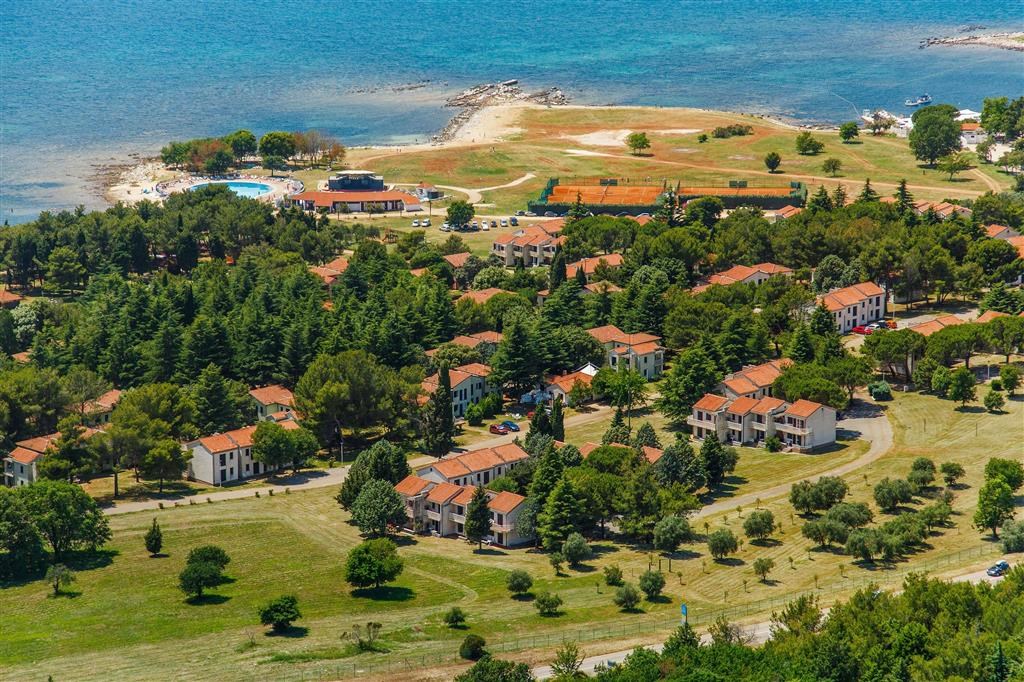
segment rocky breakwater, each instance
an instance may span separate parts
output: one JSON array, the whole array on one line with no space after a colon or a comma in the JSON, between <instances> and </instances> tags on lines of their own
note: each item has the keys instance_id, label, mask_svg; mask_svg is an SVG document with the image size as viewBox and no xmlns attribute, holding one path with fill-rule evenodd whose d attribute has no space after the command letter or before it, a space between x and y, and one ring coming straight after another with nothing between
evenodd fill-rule
<instances>
[{"instance_id":1,"label":"rocky breakwater","mask_svg":"<svg viewBox=\"0 0 1024 682\"><path fill-rule=\"evenodd\" d=\"M1014 51L1024 51L1024 32L1009 32L1005 33L998 33L960 36L932 37L923 39L919 45L920 50L928 47L966 45L992 47Z\"/></svg>"},{"instance_id":2,"label":"rocky breakwater","mask_svg":"<svg viewBox=\"0 0 1024 682\"><path fill-rule=\"evenodd\" d=\"M448 123L442 131L432 137L432 143L440 144L450 141L461 127L478 111L487 106L520 102L534 103L550 106L568 104L569 97L559 89L554 87L530 93L525 91L519 84L518 80L513 79L497 83L490 83L474 86L446 100L444 107L461 109Z\"/></svg>"}]
</instances>

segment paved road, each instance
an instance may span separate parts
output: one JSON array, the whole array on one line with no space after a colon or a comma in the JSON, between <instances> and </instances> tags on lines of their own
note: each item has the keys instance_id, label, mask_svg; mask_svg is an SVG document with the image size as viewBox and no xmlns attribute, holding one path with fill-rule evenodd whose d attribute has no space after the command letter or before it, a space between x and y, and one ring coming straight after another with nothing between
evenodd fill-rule
<instances>
[{"instance_id":1,"label":"paved road","mask_svg":"<svg viewBox=\"0 0 1024 682\"><path fill-rule=\"evenodd\" d=\"M841 476L865 466L880 458L892 447L893 441L892 427L885 414L874 417L843 419L837 422L837 429L859 433L858 438L870 441L870 446L867 452L856 459L806 479L815 481L823 476ZM739 496L726 498L701 508L693 517L700 518L736 508L738 506L752 506L759 497L761 501L788 494L793 484L799 481L795 480Z\"/></svg>"},{"instance_id":2,"label":"paved road","mask_svg":"<svg viewBox=\"0 0 1024 682\"><path fill-rule=\"evenodd\" d=\"M607 665L612 663L621 664L634 649L628 649L584 658L581 671L589 675L594 674L596 666L603 664ZM748 625L742 626L742 631L751 644L763 644L771 637L771 625L770 621ZM1001 579L987 576L984 569L948 578L953 582L988 582L994 584ZM539 680L549 679L554 676L550 666L540 666L533 669L534 676ZM710 634L703 633L700 640L707 645L711 640ZM660 653L663 648L662 644L644 647ZM829 609L824 607L821 612L827 616ZM997 559L992 559L993 565Z\"/></svg>"}]
</instances>

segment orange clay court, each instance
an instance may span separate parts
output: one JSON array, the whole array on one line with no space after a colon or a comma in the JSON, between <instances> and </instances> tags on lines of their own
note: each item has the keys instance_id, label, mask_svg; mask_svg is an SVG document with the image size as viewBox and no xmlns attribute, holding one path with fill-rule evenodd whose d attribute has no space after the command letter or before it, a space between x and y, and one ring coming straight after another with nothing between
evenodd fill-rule
<instances>
[{"instance_id":1,"label":"orange clay court","mask_svg":"<svg viewBox=\"0 0 1024 682\"><path fill-rule=\"evenodd\" d=\"M554 185L547 202L555 204L575 202L578 194L584 204L598 205L603 204L626 205L652 205L664 191L661 186L636 186ZM777 187L679 187L677 194L684 196L789 196L794 190L790 187L775 186Z\"/></svg>"}]
</instances>

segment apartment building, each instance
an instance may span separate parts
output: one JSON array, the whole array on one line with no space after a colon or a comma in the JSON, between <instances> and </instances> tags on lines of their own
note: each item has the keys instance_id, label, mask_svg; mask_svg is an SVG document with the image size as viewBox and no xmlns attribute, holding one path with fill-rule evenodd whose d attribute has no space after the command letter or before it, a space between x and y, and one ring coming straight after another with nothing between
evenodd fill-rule
<instances>
[{"instance_id":1,"label":"apartment building","mask_svg":"<svg viewBox=\"0 0 1024 682\"><path fill-rule=\"evenodd\" d=\"M757 399L747 396L732 399L713 394L706 394L693 405L691 416L686 419L696 438L700 440L713 435L723 442L738 445L761 445L770 436L777 436L785 446L797 451L808 451L835 443L836 432L836 411L832 408L809 400L798 400L792 403L770 396Z\"/></svg>"},{"instance_id":2,"label":"apartment building","mask_svg":"<svg viewBox=\"0 0 1024 682\"><path fill-rule=\"evenodd\" d=\"M692 289L693 293L699 293L714 285L725 286L740 283L745 283L759 285L774 276L783 276L792 277L794 271L788 267L768 262L752 266L736 265L722 272L713 274L705 281Z\"/></svg>"},{"instance_id":3,"label":"apartment building","mask_svg":"<svg viewBox=\"0 0 1024 682\"><path fill-rule=\"evenodd\" d=\"M184 447L191 455L186 474L188 479L199 481L213 485L221 485L276 471L280 467L270 467L252 458L253 438L257 425L250 425L222 433L212 434L196 440L185 443ZM289 417L277 422L281 427L290 430L301 428L297 422Z\"/></svg>"},{"instance_id":4,"label":"apartment building","mask_svg":"<svg viewBox=\"0 0 1024 682\"><path fill-rule=\"evenodd\" d=\"M612 324L587 330L606 350L608 365L614 369L633 369L649 380L655 380L663 373L665 350L660 344L661 337L644 333L627 334Z\"/></svg>"},{"instance_id":5,"label":"apartment building","mask_svg":"<svg viewBox=\"0 0 1024 682\"><path fill-rule=\"evenodd\" d=\"M506 267L513 267L520 261L526 268L550 264L558 247L564 242L564 238L559 236L565 221L560 219L528 226L511 233L501 234L493 240L491 253L500 259Z\"/></svg>"},{"instance_id":6,"label":"apartment building","mask_svg":"<svg viewBox=\"0 0 1024 682\"><path fill-rule=\"evenodd\" d=\"M61 436L60 431L46 435L17 441L14 448L4 459L4 484L10 487L15 487L30 484L38 480L38 463ZM82 434L83 439L88 439L100 432L95 428L85 427ZM101 466L110 464L101 462Z\"/></svg>"},{"instance_id":7,"label":"apartment building","mask_svg":"<svg viewBox=\"0 0 1024 682\"><path fill-rule=\"evenodd\" d=\"M286 416L293 414L294 395L290 390L279 384L255 388L248 392L255 404L258 419L263 420L269 419L275 421L279 421Z\"/></svg>"},{"instance_id":8,"label":"apartment building","mask_svg":"<svg viewBox=\"0 0 1024 682\"><path fill-rule=\"evenodd\" d=\"M726 376L718 386L717 392L732 400L745 396L757 399L772 395L772 386L774 382L782 373L784 369L794 363L789 357L770 361L760 365L745 367L741 370Z\"/></svg>"},{"instance_id":9,"label":"apartment building","mask_svg":"<svg viewBox=\"0 0 1024 682\"><path fill-rule=\"evenodd\" d=\"M833 316L836 325L841 333L848 333L855 327L881 320L885 317L887 309L885 293L882 288L872 282L864 282L834 290L817 297L818 304L823 304Z\"/></svg>"},{"instance_id":10,"label":"apartment building","mask_svg":"<svg viewBox=\"0 0 1024 682\"><path fill-rule=\"evenodd\" d=\"M419 477L437 483L451 483L458 486L485 486L498 477L506 473L522 461L527 460L529 456L516 442L472 451L457 456L442 459L417 471Z\"/></svg>"},{"instance_id":11,"label":"apartment building","mask_svg":"<svg viewBox=\"0 0 1024 682\"><path fill-rule=\"evenodd\" d=\"M480 402L486 395L497 392L497 388L489 384L488 380L491 370L490 366L480 363L472 363L448 370L451 389L453 417L458 418L464 417L469 406ZM439 374L435 374L423 380L422 387L428 398L435 393L439 385Z\"/></svg>"}]
</instances>

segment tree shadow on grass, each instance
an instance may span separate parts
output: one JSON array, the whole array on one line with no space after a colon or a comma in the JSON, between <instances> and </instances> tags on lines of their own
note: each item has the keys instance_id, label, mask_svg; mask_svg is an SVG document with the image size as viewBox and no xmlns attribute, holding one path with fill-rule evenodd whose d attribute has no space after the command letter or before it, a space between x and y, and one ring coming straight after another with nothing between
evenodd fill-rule
<instances>
[{"instance_id":1,"label":"tree shadow on grass","mask_svg":"<svg viewBox=\"0 0 1024 682\"><path fill-rule=\"evenodd\" d=\"M92 570L109 566L113 561L114 558L120 554L117 550L109 549L100 549L93 551L84 551L74 553L65 557L64 563L70 568L77 571Z\"/></svg>"},{"instance_id":2,"label":"tree shadow on grass","mask_svg":"<svg viewBox=\"0 0 1024 682\"><path fill-rule=\"evenodd\" d=\"M824 553L840 556L846 554L843 546L839 545L819 545L812 548L810 551L815 553L826 554Z\"/></svg>"},{"instance_id":3,"label":"tree shadow on grass","mask_svg":"<svg viewBox=\"0 0 1024 682\"><path fill-rule=\"evenodd\" d=\"M507 552L498 549L486 547L482 549L474 549L473 552L474 555L490 556L507 556Z\"/></svg>"},{"instance_id":4,"label":"tree shadow on grass","mask_svg":"<svg viewBox=\"0 0 1024 682\"><path fill-rule=\"evenodd\" d=\"M959 406L955 408L955 411L962 413L980 414L986 412L986 410L983 406L971 405L966 406Z\"/></svg>"},{"instance_id":5,"label":"tree shadow on grass","mask_svg":"<svg viewBox=\"0 0 1024 682\"><path fill-rule=\"evenodd\" d=\"M646 601L659 604L672 603L672 598L664 594L660 594L652 598L646 598Z\"/></svg>"},{"instance_id":6,"label":"tree shadow on grass","mask_svg":"<svg viewBox=\"0 0 1024 682\"><path fill-rule=\"evenodd\" d=\"M772 587L779 585L780 581L771 578L767 578L758 582L760 582L763 584Z\"/></svg>"},{"instance_id":7,"label":"tree shadow on grass","mask_svg":"<svg viewBox=\"0 0 1024 682\"><path fill-rule=\"evenodd\" d=\"M398 602L411 600L414 596L414 592L410 588L394 586L383 586L374 588L360 588L352 590L350 594L354 597L371 599L377 601L385 601Z\"/></svg>"},{"instance_id":8,"label":"tree shadow on grass","mask_svg":"<svg viewBox=\"0 0 1024 682\"><path fill-rule=\"evenodd\" d=\"M577 565L568 567L575 572L583 574L593 573L597 570L594 566L582 563Z\"/></svg>"},{"instance_id":9,"label":"tree shadow on grass","mask_svg":"<svg viewBox=\"0 0 1024 682\"><path fill-rule=\"evenodd\" d=\"M302 638L307 636L310 628L302 626L290 626L283 630L271 630L265 633L265 637L286 638Z\"/></svg>"},{"instance_id":10,"label":"tree shadow on grass","mask_svg":"<svg viewBox=\"0 0 1024 682\"><path fill-rule=\"evenodd\" d=\"M666 554L664 558L673 560L674 561L683 561L695 559L704 556L699 552L686 549L677 549L676 551Z\"/></svg>"},{"instance_id":11,"label":"tree shadow on grass","mask_svg":"<svg viewBox=\"0 0 1024 682\"><path fill-rule=\"evenodd\" d=\"M604 555L614 553L618 551L618 547L612 544L603 542L599 543L590 543L590 548L594 558L598 558Z\"/></svg>"},{"instance_id":12,"label":"tree shadow on grass","mask_svg":"<svg viewBox=\"0 0 1024 682\"><path fill-rule=\"evenodd\" d=\"M405 534L398 534L386 536L399 547L403 547L412 546L418 544L418 540L413 536Z\"/></svg>"},{"instance_id":13,"label":"tree shadow on grass","mask_svg":"<svg viewBox=\"0 0 1024 682\"><path fill-rule=\"evenodd\" d=\"M745 560L735 557L726 557L719 559L714 559L715 563L722 565L733 567L741 566L746 564Z\"/></svg>"},{"instance_id":14,"label":"tree shadow on grass","mask_svg":"<svg viewBox=\"0 0 1024 682\"><path fill-rule=\"evenodd\" d=\"M198 606L217 605L225 603L232 598L228 596L219 594L202 594L204 595L191 597L185 600L186 603L193 606Z\"/></svg>"},{"instance_id":15,"label":"tree shadow on grass","mask_svg":"<svg viewBox=\"0 0 1024 682\"><path fill-rule=\"evenodd\" d=\"M62 589L62 590L55 594L51 591L47 596L48 599L62 599L60 598L74 599L82 595L82 591L74 590L66 590Z\"/></svg>"},{"instance_id":16,"label":"tree shadow on grass","mask_svg":"<svg viewBox=\"0 0 1024 682\"><path fill-rule=\"evenodd\" d=\"M535 595L531 592L526 592L512 595L512 599L516 601L523 602L531 602L535 599Z\"/></svg>"},{"instance_id":17,"label":"tree shadow on grass","mask_svg":"<svg viewBox=\"0 0 1024 682\"><path fill-rule=\"evenodd\" d=\"M781 541L775 538L765 538L761 539L753 539L748 542L754 546L766 548L769 547L776 547L781 545L783 543Z\"/></svg>"}]
</instances>

